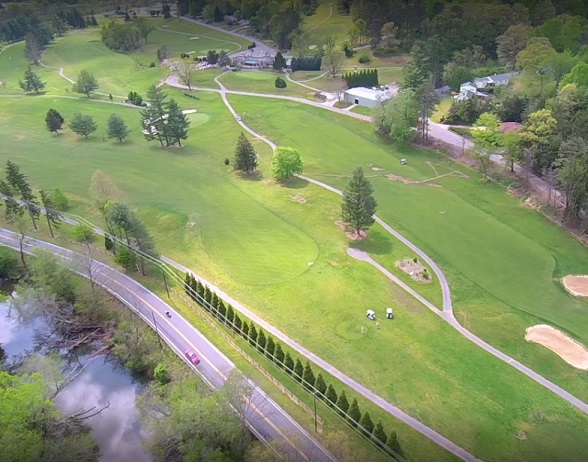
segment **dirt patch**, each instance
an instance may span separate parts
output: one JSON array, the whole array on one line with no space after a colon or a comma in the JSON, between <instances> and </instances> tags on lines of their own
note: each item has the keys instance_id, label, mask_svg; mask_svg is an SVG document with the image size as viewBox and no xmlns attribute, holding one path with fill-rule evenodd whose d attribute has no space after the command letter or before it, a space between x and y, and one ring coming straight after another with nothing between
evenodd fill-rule
<instances>
[{"instance_id":1,"label":"dirt patch","mask_svg":"<svg viewBox=\"0 0 588 462\"><path fill-rule=\"evenodd\" d=\"M569 275L562 278L561 281L566 291L575 296L580 297L588 297L588 276L584 275Z\"/></svg>"},{"instance_id":2,"label":"dirt patch","mask_svg":"<svg viewBox=\"0 0 588 462\"><path fill-rule=\"evenodd\" d=\"M414 259L404 259L396 262L396 266L406 273L410 275L412 279L421 282L428 283L432 283L432 277L426 268L417 261L415 263Z\"/></svg>"},{"instance_id":3,"label":"dirt patch","mask_svg":"<svg viewBox=\"0 0 588 462\"><path fill-rule=\"evenodd\" d=\"M391 181L397 181L407 185L418 184L423 184L427 186L434 187L443 187L440 185L428 182L428 180L415 180L393 174L388 174L386 177Z\"/></svg>"},{"instance_id":4,"label":"dirt patch","mask_svg":"<svg viewBox=\"0 0 588 462\"><path fill-rule=\"evenodd\" d=\"M343 230L344 230L346 235L348 239L356 241L365 239L367 237L367 233L363 232L357 233L348 231L346 222L341 221L336 221L335 224Z\"/></svg>"},{"instance_id":5,"label":"dirt patch","mask_svg":"<svg viewBox=\"0 0 588 462\"><path fill-rule=\"evenodd\" d=\"M573 367L583 370L588 370L588 349L562 332L548 325L538 325L530 327L526 330L525 341L530 342L537 343L551 350Z\"/></svg>"},{"instance_id":6,"label":"dirt patch","mask_svg":"<svg viewBox=\"0 0 588 462\"><path fill-rule=\"evenodd\" d=\"M295 194L290 196L293 200L302 204L306 203L307 201L307 199L301 195L299 194Z\"/></svg>"}]
</instances>

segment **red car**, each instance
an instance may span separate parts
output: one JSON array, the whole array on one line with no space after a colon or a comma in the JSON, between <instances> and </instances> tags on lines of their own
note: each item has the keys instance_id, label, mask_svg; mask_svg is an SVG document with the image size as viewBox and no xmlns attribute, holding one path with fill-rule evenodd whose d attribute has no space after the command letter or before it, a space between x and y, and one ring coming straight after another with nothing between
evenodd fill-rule
<instances>
[{"instance_id":1,"label":"red car","mask_svg":"<svg viewBox=\"0 0 588 462\"><path fill-rule=\"evenodd\" d=\"M192 350L190 349L185 352L186 357L189 359L192 364L196 365L200 363L200 357Z\"/></svg>"}]
</instances>

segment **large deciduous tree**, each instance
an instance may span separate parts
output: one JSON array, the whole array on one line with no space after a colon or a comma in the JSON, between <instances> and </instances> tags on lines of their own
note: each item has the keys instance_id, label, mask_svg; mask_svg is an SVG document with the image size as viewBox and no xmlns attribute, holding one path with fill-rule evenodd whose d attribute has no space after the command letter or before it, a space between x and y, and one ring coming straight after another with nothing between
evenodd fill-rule
<instances>
[{"instance_id":1,"label":"large deciduous tree","mask_svg":"<svg viewBox=\"0 0 588 462\"><path fill-rule=\"evenodd\" d=\"M150 33L155 30L155 26L148 18L138 16L134 21L138 31L147 44L147 38Z\"/></svg>"},{"instance_id":2,"label":"large deciduous tree","mask_svg":"<svg viewBox=\"0 0 588 462\"><path fill-rule=\"evenodd\" d=\"M483 173L485 179L487 176L487 171L491 155L495 153L500 146L501 137L500 136L500 122L497 116L492 113L482 113L473 125L478 129L472 131L472 137L474 144L474 155L480 163Z\"/></svg>"},{"instance_id":3,"label":"large deciduous tree","mask_svg":"<svg viewBox=\"0 0 588 462\"><path fill-rule=\"evenodd\" d=\"M362 167L358 167L353 171L353 175L346 188L343 195L341 220L346 223L349 230L353 231L358 236L365 232L373 225L377 204L373 196L373 189L369 181L364 175Z\"/></svg>"},{"instance_id":4,"label":"large deciduous tree","mask_svg":"<svg viewBox=\"0 0 588 462\"><path fill-rule=\"evenodd\" d=\"M551 45L548 39L543 37L534 37L529 39L524 49L518 53L516 61L516 66L521 69L529 73L537 72L543 69L545 62L557 52L555 50Z\"/></svg>"},{"instance_id":5,"label":"large deciduous tree","mask_svg":"<svg viewBox=\"0 0 588 462\"><path fill-rule=\"evenodd\" d=\"M27 60L32 62L36 65L39 65L44 48L43 45L37 36L30 31L25 38L25 48L24 53Z\"/></svg>"},{"instance_id":6,"label":"large deciduous tree","mask_svg":"<svg viewBox=\"0 0 588 462\"><path fill-rule=\"evenodd\" d=\"M574 137L562 143L559 149L558 158L556 162L557 170L557 178L563 187L565 192L565 204L564 217L571 222L577 222L580 217L581 211L588 206L588 142L581 138Z\"/></svg>"},{"instance_id":7,"label":"large deciduous tree","mask_svg":"<svg viewBox=\"0 0 588 462\"><path fill-rule=\"evenodd\" d=\"M328 51L324 54L322 62L325 66L331 77L336 77L338 73L340 73L345 57L344 52L336 48L333 49Z\"/></svg>"},{"instance_id":8,"label":"large deciduous tree","mask_svg":"<svg viewBox=\"0 0 588 462\"><path fill-rule=\"evenodd\" d=\"M19 86L25 91L29 92L33 91L38 94L42 90L43 90L46 85L29 66L25 72L23 80L19 80Z\"/></svg>"},{"instance_id":9,"label":"large deciduous tree","mask_svg":"<svg viewBox=\"0 0 588 462\"><path fill-rule=\"evenodd\" d=\"M90 115L84 115L79 113L75 113L68 126L72 131L81 136L83 136L87 139L91 133L95 132L97 128L97 124Z\"/></svg>"},{"instance_id":10,"label":"large deciduous tree","mask_svg":"<svg viewBox=\"0 0 588 462\"><path fill-rule=\"evenodd\" d=\"M109 116L108 123L108 130L107 134L109 138L119 139L117 140L122 143L129 133L129 129L121 116L113 113Z\"/></svg>"},{"instance_id":11,"label":"large deciduous tree","mask_svg":"<svg viewBox=\"0 0 588 462\"><path fill-rule=\"evenodd\" d=\"M505 32L496 39L497 45L497 54L499 63L507 67L514 68L517 60L517 56L525 47L529 39L529 34L531 30L530 26L526 24L516 24L510 26Z\"/></svg>"},{"instance_id":12,"label":"large deciduous tree","mask_svg":"<svg viewBox=\"0 0 588 462\"><path fill-rule=\"evenodd\" d=\"M49 230L52 238L54 235L53 228L57 228L61 225L61 221L62 217L53 201L51 194L44 190L40 190L39 193L44 212Z\"/></svg>"},{"instance_id":13,"label":"large deciduous tree","mask_svg":"<svg viewBox=\"0 0 588 462\"><path fill-rule=\"evenodd\" d=\"M393 98L385 102L379 106L373 119L376 131L382 135L389 136L393 141L404 142L409 141L414 138L415 132L413 128L417 125L418 121L419 106L415 98L414 90L402 90Z\"/></svg>"},{"instance_id":14,"label":"large deciduous tree","mask_svg":"<svg viewBox=\"0 0 588 462\"><path fill-rule=\"evenodd\" d=\"M57 133L60 129L61 131L64 121L64 119L59 112L54 109L50 108L47 113L45 119L46 125L48 130L53 133Z\"/></svg>"},{"instance_id":15,"label":"large deciduous tree","mask_svg":"<svg viewBox=\"0 0 588 462\"><path fill-rule=\"evenodd\" d=\"M187 86L189 91L193 90L192 89L191 85L195 78L197 70L195 64L188 62L184 62L179 65L179 77L182 83Z\"/></svg>"},{"instance_id":16,"label":"large deciduous tree","mask_svg":"<svg viewBox=\"0 0 588 462\"><path fill-rule=\"evenodd\" d=\"M99 87L98 81L93 74L86 70L81 70L78 76L76 81L73 86L73 91L78 93L85 94L88 98L91 93L96 91Z\"/></svg>"},{"instance_id":17,"label":"large deciduous tree","mask_svg":"<svg viewBox=\"0 0 588 462\"><path fill-rule=\"evenodd\" d=\"M294 174L298 174L302 173L303 165L299 152L295 149L290 147L278 147L272 158L272 166L274 178L278 180L283 180L291 178Z\"/></svg>"},{"instance_id":18,"label":"large deciduous tree","mask_svg":"<svg viewBox=\"0 0 588 462\"><path fill-rule=\"evenodd\" d=\"M538 173L542 173L547 168L551 168L556 157L555 144L555 137L557 130L557 122L549 109L541 109L530 114L520 133L521 149L528 149L532 159L533 170Z\"/></svg>"},{"instance_id":19,"label":"large deciduous tree","mask_svg":"<svg viewBox=\"0 0 588 462\"><path fill-rule=\"evenodd\" d=\"M241 133L238 140L235 152L234 162L233 166L235 170L242 171L248 174L253 173L256 169L258 164L257 155L252 145L245 135Z\"/></svg>"}]
</instances>

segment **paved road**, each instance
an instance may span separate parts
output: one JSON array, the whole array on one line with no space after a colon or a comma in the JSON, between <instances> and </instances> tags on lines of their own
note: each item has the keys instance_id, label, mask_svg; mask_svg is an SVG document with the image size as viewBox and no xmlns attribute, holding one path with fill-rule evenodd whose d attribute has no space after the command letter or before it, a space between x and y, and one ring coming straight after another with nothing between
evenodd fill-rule
<instances>
[{"instance_id":1,"label":"paved road","mask_svg":"<svg viewBox=\"0 0 588 462\"><path fill-rule=\"evenodd\" d=\"M139 315L149 326L156 329L167 344L213 389L221 388L228 376L235 367L233 363L176 311L156 295L139 283L120 272L98 261L91 262L94 280ZM250 382L252 391L248 404L243 414L249 427L262 441L282 440L297 461L316 461L335 462L334 458L306 431L260 389ZM88 278L88 259L82 255L47 242L31 238L25 238L25 249L30 254L36 249L42 249L57 255L68 267ZM0 244L18 250L19 235L5 229L0 229ZM202 359L198 366L194 366L185 358L184 352L190 348L199 353ZM173 314L169 320L165 315L167 309Z\"/></svg>"}]
</instances>

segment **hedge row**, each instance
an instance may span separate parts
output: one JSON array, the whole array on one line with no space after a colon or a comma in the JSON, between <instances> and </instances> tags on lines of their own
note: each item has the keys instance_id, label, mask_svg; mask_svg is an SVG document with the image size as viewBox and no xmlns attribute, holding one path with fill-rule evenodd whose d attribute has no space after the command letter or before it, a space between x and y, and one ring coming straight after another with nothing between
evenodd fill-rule
<instances>
[{"instance_id":1,"label":"hedge row","mask_svg":"<svg viewBox=\"0 0 588 462\"><path fill-rule=\"evenodd\" d=\"M379 86L378 72L377 69L365 69L358 71L354 72L350 72L343 74L343 79L346 80L347 84L349 88L360 87L366 87L370 88Z\"/></svg>"},{"instance_id":2,"label":"hedge row","mask_svg":"<svg viewBox=\"0 0 588 462\"><path fill-rule=\"evenodd\" d=\"M327 384L320 372L316 377L308 361L303 365L299 358L294 359L289 352L284 353L281 344L275 341L271 335L267 334L258 326L253 323L241 318L239 314L230 304L226 304L213 292L199 281L190 273L186 273L185 280L185 292L197 303L247 341L260 352L302 384L304 388L313 393L320 399L333 408L357 430L373 440L379 447L390 450L394 454L403 459L403 452L398 440L396 431L392 431L388 436L380 422L374 425L369 412L361 413L357 400L355 398L350 404L344 390L338 394L332 384Z\"/></svg>"}]
</instances>

